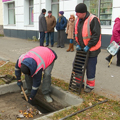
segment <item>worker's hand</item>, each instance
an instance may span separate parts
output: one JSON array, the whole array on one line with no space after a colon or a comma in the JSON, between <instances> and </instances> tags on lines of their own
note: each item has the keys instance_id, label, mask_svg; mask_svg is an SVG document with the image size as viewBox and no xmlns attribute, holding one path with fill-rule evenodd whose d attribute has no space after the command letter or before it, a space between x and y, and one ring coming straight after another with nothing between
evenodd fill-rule
<instances>
[{"instance_id":1,"label":"worker's hand","mask_svg":"<svg viewBox=\"0 0 120 120\"><path fill-rule=\"evenodd\" d=\"M86 52L90 49L88 48L90 47L86 46L82 49Z\"/></svg>"},{"instance_id":2,"label":"worker's hand","mask_svg":"<svg viewBox=\"0 0 120 120\"><path fill-rule=\"evenodd\" d=\"M21 88L22 85L23 87L23 82L21 81L17 81L17 85Z\"/></svg>"},{"instance_id":3,"label":"worker's hand","mask_svg":"<svg viewBox=\"0 0 120 120\"><path fill-rule=\"evenodd\" d=\"M31 97L28 98L28 103L33 104L33 101Z\"/></svg>"},{"instance_id":4,"label":"worker's hand","mask_svg":"<svg viewBox=\"0 0 120 120\"><path fill-rule=\"evenodd\" d=\"M79 51L81 50L81 46L80 45L76 45L76 50Z\"/></svg>"}]
</instances>

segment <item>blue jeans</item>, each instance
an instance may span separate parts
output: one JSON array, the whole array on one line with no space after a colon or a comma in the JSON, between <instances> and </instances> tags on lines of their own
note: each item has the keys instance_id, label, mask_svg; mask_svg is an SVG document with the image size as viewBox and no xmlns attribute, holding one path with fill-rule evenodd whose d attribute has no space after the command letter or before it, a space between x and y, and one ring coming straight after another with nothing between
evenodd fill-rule
<instances>
[{"instance_id":1,"label":"blue jeans","mask_svg":"<svg viewBox=\"0 0 120 120\"><path fill-rule=\"evenodd\" d=\"M45 32L40 32L40 46L44 46L44 44Z\"/></svg>"},{"instance_id":2,"label":"blue jeans","mask_svg":"<svg viewBox=\"0 0 120 120\"><path fill-rule=\"evenodd\" d=\"M49 45L49 37L51 37L51 45L55 44L54 43L54 32L50 32L46 33L46 45Z\"/></svg>"},{"instance_id":3,"label":"blue jeans","mask_svg":"<svg viewBox=\"0 0 120 120\"><path fill-rule=\"evenodd\" d=\"M70 43L73 43L73 39L70 39Z\"/></svg>"}]
</instances>

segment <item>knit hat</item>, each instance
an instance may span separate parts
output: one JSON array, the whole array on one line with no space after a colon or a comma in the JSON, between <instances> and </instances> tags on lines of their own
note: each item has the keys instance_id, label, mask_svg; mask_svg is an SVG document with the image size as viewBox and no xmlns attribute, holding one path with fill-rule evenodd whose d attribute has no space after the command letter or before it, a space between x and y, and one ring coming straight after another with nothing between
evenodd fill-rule
<instances>
[{"instance_id":1,"label":"knit hat","mask_svg":"<svg viewBox=\"0 0 120 120\"><path fill-rule=\"evenodd\" d=\"M62 15L64 14L64 11L62 11L58 12Z\"/></svg>"},{"instance_id":2,"label":"knit hat","mask_svg":"<svg viewBox=\"0 0 120 120\"><path fill-rule=\"evenodd\" d=\"M21 71L25 74L26 74L30 75L30 71L28 67L25 65L21 63Z\"/></svg>"},{"instance_id":3,"label":"knit hat","mask_svg":"<svg viewBox=\"0 0 120 120\"><path fill-rule=\"evenodd\" d=\"M87 12L87 7L84 3L80 3L76 6L75 11L78 13L83 13Z\"/></svg>"},{"instance_id":4,"label":"knit hat","mask_svg":"<svg viewBox=\"0 0 120 120\"><path fill-rule=\"evenodd\" d=\"M52 11L48 11L48 13L52 13Z\"/></svg>"}]
</instances>

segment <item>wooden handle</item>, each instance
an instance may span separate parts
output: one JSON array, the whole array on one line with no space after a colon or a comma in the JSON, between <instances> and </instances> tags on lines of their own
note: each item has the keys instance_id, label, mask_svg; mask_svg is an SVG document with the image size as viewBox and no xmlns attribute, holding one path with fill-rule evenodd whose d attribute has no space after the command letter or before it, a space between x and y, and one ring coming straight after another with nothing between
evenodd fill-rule
<instances>
[{"instance_id":1,"label":"wooden handle","mask_svg":"<svg viewBox=\"0 0 120 120\"><path fill-rule=\"evenodd\" d=\"M22 86L21 87L22 91L25 97L26 101L28 101L27 95L26 94Z\"/></svg>"},{"instance_id":2,"label":"wooden handle","mask_svg":"<svg viewBox=\"0 0 120 120\"><path fill-rule=\"evenodd\" d=\"M110 67L110 65L114 56L112 56L112 58L110 60L108 67Z\"/></svg>"}]
</instances>

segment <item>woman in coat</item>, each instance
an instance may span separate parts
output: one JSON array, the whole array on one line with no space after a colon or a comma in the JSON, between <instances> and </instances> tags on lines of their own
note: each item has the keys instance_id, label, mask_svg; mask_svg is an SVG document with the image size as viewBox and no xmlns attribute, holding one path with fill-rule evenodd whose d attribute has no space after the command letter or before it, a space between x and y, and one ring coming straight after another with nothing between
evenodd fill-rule
<instances>
[{"instance_id":1,"label":"woman in coat","mask_svg":"<svg viewBox=\"0 0 120 120\"><path fill-rule=\"evenodd\" d=\"M67 24L66 35L67 33L67 39L70 39L69 47L67 51L68 52L71 50L72 53L74 51L74 47L73 43L74 35L73 37L74 32L75 18L74 14L71 14L69 20Z\"/></svg>"},{"instance_id":2,"label":"woman in coat","mask_svg":"<svg viewBox=\"0 0 120 120\"><path fill-rule=\"evenodd\" d=\"M115 23L113 27L112 35L110 43L113 41L115 41L119 46L120 44L120 17L118 17L115 19ZM117 53L117 61L116 65L119 66L120 66L120 48L119 51ZM110 61L110 60L112 57L112 55L109 55L106 59L109 63Z\"/></svg>"}]
</instances>

